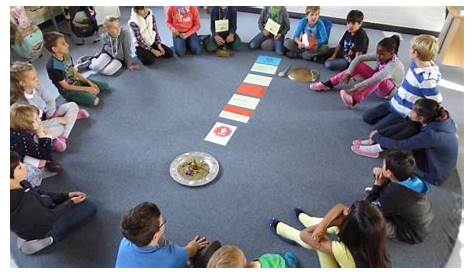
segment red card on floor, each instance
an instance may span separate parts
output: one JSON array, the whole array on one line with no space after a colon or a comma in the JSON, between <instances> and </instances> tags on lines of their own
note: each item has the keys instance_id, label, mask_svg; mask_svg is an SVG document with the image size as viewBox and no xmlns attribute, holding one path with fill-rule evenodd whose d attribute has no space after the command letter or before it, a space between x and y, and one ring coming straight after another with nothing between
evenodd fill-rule
<instances>
[{"instance_id":1,"label":"red card on floor","mask_svg":"<svg viewBox=\"0 0 474 274\"><path fill-rule=\"evenodd\" d=\"M229 112L235 113L236 114L243 115L249 117L251 117L253 113L253 111L246 109L230 105L226 105L223 110Z\"/></svg>"},{"instance_id":2,"label":"red card on floor","mask_svg":"<svg viewBox=\"0 0 474 274\"><path fill-rule=\"evenodd\" d=\"M242 83L238 88L237 93L244 95L246 95L261 98L265 95L267 88L262 86L255 85L246 83Z\"/></svg>"}]
</instances>

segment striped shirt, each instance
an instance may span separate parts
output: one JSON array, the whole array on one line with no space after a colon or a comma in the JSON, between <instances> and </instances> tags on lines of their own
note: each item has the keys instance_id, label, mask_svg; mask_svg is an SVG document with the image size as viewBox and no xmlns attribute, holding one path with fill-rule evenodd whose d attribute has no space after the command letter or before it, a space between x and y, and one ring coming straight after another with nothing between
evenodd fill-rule
<instances>
[{"instance_id":1,"label":"striped shirt","mask_svg":"<svg viewBox=\"0 0 474 274\"><path fill-rule=\"evenodd\" d=\"M138 46L142 48L150 51L152 47L147 45L144 40L141 34L140 27L134 22L130 22L129 24L135 38L137 45L135 46ZM153 21L152 19L153 24L152 28L155 33L156 33L155 40L154 44L159 44L161 43L161 39L158 33L158 31L155 16L151 14Z\"/></svg>"},{"instance_id":2,"label":"striped shirt","mask_svg":"<svg viewBox=\"0 0 474 274\"><path fill-rule=\"evenodd\" d=\"M441 78L441 74L438 66L433 63L430 67L421 68L417 67L416 62L413 61L410 65L403 82L393 97L390 102L393 109L403 117L407 117L412 109L415 102L418 100L423 98L432 99L440 103L442 100L442 96L437 87L438 84Z\"/></svg>"}]
</instances>

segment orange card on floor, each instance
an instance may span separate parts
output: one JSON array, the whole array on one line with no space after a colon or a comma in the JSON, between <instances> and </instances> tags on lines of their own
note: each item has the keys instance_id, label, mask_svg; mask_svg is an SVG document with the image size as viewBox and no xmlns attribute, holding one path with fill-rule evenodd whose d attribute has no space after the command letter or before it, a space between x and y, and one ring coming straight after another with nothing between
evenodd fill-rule
<instances>
[{"instance_id":1,"label":"orange card on floor","mask_svg":"<svg viewBox=\"0 0 474 274\"><path fill-rule=\"evenodd\" d=\"M237 92L238 93L244 95L246 95L261 98L265 95L267 88L262 86L255 85L246 83L243 83L238 87Z\"/></svg>"}]
</instances>

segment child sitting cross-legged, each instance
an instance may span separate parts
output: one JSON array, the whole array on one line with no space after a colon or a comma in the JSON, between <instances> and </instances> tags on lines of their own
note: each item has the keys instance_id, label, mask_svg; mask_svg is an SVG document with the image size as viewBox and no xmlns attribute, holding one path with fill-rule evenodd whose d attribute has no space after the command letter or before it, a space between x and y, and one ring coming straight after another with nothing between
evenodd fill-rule
<instances>
[{"instance_id":1,"label":"child sitting cross-legged","mask_svg":"<svg viewBox=\"0 0 474 274\"><path fill-rule=\"evenodd\" d=\"M198 235L185 246L180 246L172 243L164 238L166 220L156 204L148 202L143 202L128 211L122 220L121 226L121 230L124 237L121 241L119 247L115 265L116 268L183 268L191 266L190 260L200 263L191 265L197 267L204 267L208 264L204 259L210 257L211 248L217 241L213 242L210 246L206 238Z\"/></svg>"},{"instance_id":2,"label":"child sitting cross-legged","mask_svg":"<svg viewBox=\"0 0 474 274\"><path fill-rule=\"evenodd\" d=\"M132 71L140 69L138 65L133 63L131 55L131 39L129 31L121 28L119 17L111 16L107 16L104 21L103 26L105 31L103 39L104 44L101 50L97 56L91 60L91 63L89 67L92 70L108 76L116 74L125 64L125 67Z\"/></svg>"},{"instance_id":3,"label":"child sitting cross-legged","mask_svg":"<svg viewBox=\"0 0 474 274\"><path fill-rule=\"evenodd\" d=\"M95 80L89 79L81 75L74 66L72 58L70 54L69 45L66 41L63 34L56 32L47 32L44 37L44 46L52 55L46 66L49 77L53 84L57 87L59 92L67 101L71 101L84 106L97 106L99 103L99 99L97 96L101 91L108 90L108 84Z\"/></svg>"},{"instance_id":4,"label":"child sitting cross-legged","mask_svg":"<svg viewBox=\"0 0 474 274\"><path fill-rule=\"evenodd\" d=\"M69 102L62 104L58 107L56 105L56 95L41 89L36 70L31 63L23 62L16 62L11 65L10 70L11 96L11 101L14 105L23 104L35 106L38 110L42 125L53 140L52 145L53 149L58 152L62 152L66 149L69 136L72 129L77 119L89 118L89 113L84 109L80 109L75 102Z\"/></svg>"},{"instance_id":5,"label":"child sitting cross-legged","mask_svg":"<svg viewBox=\"0 0 474 274\"><path fill-rule=\"evenodd\" d=\"M333 51L332 55L326 60L325 65L326 68L337 71L347 69L352 60L358 56L367 53L369 43L369 39L365 31L362 27L364 16L361 10L351 10L347 15L346 19L347 25L347 29L336 48L332 49Z\"/></svg>"},{"instance_id":6,"label":"child sitting cross-legged","mask_svg":"<svg viewBox=\"0 0 474 274\"><path fill-rule=\"evenodd\" d=\"M293 252L286 252L283 256L279 254L265 254L261 256L257 259L250 262L248 262L244 253L239 247L232 245L224 245L217 250L212 256L209 261L207 267L210 268L294 268L299 266L298 260Z\"/></svg>"},{"instance_id":7,"label":"child sitting cross-legged","mask_svg":"<svg viewBox=\"0 0 474 274\"><path fill-rule=\"evenodd\" d=\"M340 204L335 205L323 218L312 217L299 208L294 209L296 219L302 223L306 228L300 231L290 226L275 218L271 221L270 228L275 235L294 245L299 245L307 249L317 251L321 268L333 268L342 267L347 268L388 267L390 264L385 246L385 221L383 216L379 209L368 202L363 200L354 202L351 207Z\"/></svg>"},{"instance_id":8,"label":"child sitting cross-legged","mask_svg":"<svg viewBox=\"0 0 474 274\"><path fill-rule=\"evenodd\" d=\"M376 53L360 55L351 62L348 69L341 72L332 77L328 81L312 83L309 88L316 91L324 91L334 89L340 89L340 96L345 106L349 108L353 108L358 104L365 100L368 96L377 91L380 96L388 98L401 84L403 80L404 71L404 67L397 55L400 39L398 35L391 36L383 39L378 43ZM377 61L375 70L367 64L368 61ZM351 79L358 81L362 77L362 81L355 83L350 82ZM346 86L345 89L341 89L341 85Z\"/></svg>"},{"instance_id":9,"label":"child sitting cross-legged","mask_svg":"<svg viewBox=\"0 0 474 274\"><path fill-rule=\"evenodd\" d=\"M287 50L286 56L290 58L302 58L306 60L317 61L318 57L321 56L326 55L330 50L328 46L329 33L327 32L328 28L320 17L320 6L307 6L305 11L306 17L300 20L297 27L294 32L293 39L285 39L284 45Z\"/></svg>"}]
</instances>

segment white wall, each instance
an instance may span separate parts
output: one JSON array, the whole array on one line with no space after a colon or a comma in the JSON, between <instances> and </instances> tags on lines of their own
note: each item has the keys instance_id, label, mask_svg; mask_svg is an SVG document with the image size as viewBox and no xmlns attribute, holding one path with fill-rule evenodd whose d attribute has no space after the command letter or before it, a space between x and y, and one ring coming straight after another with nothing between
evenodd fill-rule
<instances>
[{"instance_id":1,"label":"white wall","mask_svg":"<svg viewBox=\"0 0 474 274\"><path fill-rule=\"evenodd\" d=\"M321 15L325 16L345 19L348 12L353 9L361 10L364 14L365 20L367 22L419 29L440 32L443 25L445 16L445 6L411 6L407 7L399 6L321 6ZM303 6L287 6L288 11L295 12L304 13L305 7Z\"/></svg>"}]
</instances>

